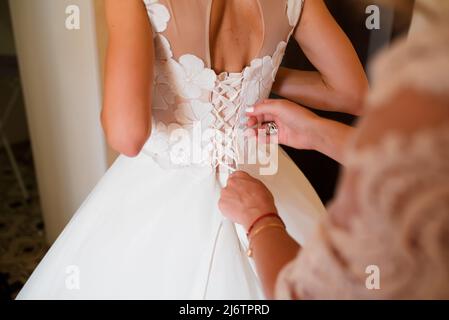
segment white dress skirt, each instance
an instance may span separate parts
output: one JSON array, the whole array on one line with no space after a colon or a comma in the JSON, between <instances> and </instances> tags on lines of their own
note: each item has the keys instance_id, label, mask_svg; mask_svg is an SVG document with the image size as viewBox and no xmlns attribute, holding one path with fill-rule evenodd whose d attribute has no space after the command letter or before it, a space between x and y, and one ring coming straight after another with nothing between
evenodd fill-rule
<instances>
[{"instance_id":1,"label":"white dress skirt","mask_svg":"<svg viewBox=\"0 0 449 320\"><path fill-rule=\"evenodd\" d=\"M223 218L217 206L222 184L208 168L164 170L144 153L135 158L121 156L94 189L34 272L20 293L17 299L261 299L263 295L250 260L246 254L247 244L244 231ZM276 175L259 177L273 193L280 213L288 226L289 232L301 243L313 227L319 214L324 212L324 208L312 188L303 175L283 152L279 160L279 171Z\"/></svg>"}]
</instances>

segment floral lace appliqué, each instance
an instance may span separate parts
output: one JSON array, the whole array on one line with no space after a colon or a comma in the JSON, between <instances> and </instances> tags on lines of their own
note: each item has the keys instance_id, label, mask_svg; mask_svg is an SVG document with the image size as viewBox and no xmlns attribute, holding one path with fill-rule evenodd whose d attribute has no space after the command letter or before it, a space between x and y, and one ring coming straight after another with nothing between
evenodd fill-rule
<instances>
[{"instance_id":1,"label":"floral lace appliqu\u00e9","mask_svg":"<svg viewBox=\"0 0 449 320\"><path fill-rule=\"evenodd\" d=\"M216 74L211 69L205 68L204 62L196 56L189 54L187 54L180 57L178 63L173 59L168 60L168 70L170 73L171 84L173 85L173 90L178 93L182 97L188 99L198 99L201 95L203 90L211 91L214 87L216 78Z\"/></svg>"},{"instance_id":2,"label":"floral lace appliqu\u00e9","mask_svg":"<svg viewBox=\"0 0 449 320\"><path fill-rule=\"evenodd\" d=\"M157 2L159 0L143 0L145 5L152 24L153 28L155 32L162 32L166 30L168 23L170 19L170 15L168 9L163 5Z\"/></svg>"},{"instance_id":3,"label":"floral lace appliqu\u00e9","mask_svg":"<svg viewBox=\"0 0 449 320\"><path fill-rule=\"evenodd\" d=\"M264 58L255 59L251 62L250 66L245 69L243 73L244 79L244 84L243 88L245 99L245 105L254 105L261 97L268 97L273 83L286 49L287 43L283 41L278 45L276 50L272 57L268 56L262 57Z\"/></svg>"}]
</instances>

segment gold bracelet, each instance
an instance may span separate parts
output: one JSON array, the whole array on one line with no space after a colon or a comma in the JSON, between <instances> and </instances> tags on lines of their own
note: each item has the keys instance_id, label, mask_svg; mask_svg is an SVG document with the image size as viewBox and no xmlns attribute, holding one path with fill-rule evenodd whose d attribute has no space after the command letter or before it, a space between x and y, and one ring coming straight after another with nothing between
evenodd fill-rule
<instances>
[{"instance_id":1,"label":"gold bracelet","mask_svg":"<svg viewBox=\"0 0 449 320\"><path fill-rule=\"evenodd\" d=\"M252 257L253 253L253 250L251 244L252 240L262 231L269 228L277 228L285 230L286 229L284 224L282 223L269 223L271 224L267 224L263 225L257 229L250 235L249 240L249 247L247 251L247 255L248 257Z\"/></svg>"}]
</instances>

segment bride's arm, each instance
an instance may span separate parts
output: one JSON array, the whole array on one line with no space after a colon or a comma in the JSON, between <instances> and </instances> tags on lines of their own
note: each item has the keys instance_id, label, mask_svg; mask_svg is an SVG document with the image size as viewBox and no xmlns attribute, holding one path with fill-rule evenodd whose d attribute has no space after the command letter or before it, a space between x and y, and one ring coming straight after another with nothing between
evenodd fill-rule
<instances>
[{"instance_id":1,"label":"bride's arm","mask_svg":"<svg viewBox=\"0 0 449 320\"><path fill-rule=\"evenodd\" d=\"M354 114L361 114L362 101L368 86L366 75L355 51L350 41L338 25L326 7L322 0L306 0L303 11L303 15L294 36L307 57L318 71L311 72L281 68L278 73L273 90L276 94L306 106L324 110L344 112Z\"/></svg>"},{"instance_id":2,"label":"bride's arm","mask_svg":"<svg viewBox=\"0 0 449 320\"><path fill-rule=\"evenodd\" d=\"M137 156L151 132L151 89L153 70L153 52L152 31L144 5L141 0L106 0L106 14L109 33L109 41L107 50L104 99L103 109L101 117L103 128L109 144L113 149L128 156Z\"/></svg>"}]
</instances>

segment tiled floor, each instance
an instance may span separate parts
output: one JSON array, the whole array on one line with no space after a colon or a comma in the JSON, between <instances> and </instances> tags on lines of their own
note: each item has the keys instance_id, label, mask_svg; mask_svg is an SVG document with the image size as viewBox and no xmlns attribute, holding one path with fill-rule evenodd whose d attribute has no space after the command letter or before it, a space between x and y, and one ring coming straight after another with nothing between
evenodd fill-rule
<instances>
[{"instance_id":1,"label":"tiled floor","mask_svg":"<svg viewBox=\"0 0 449 320\"><path fill-rule=\"evenodd\" d=\"M0 300L14 299L21 288L47 250L44 234L44 228L39 201L35 176L33 166L31 148L27 142L13 147L22 173L31 197L29 201L24 202L14 175L3 148L0 148Z\"/></svg>"}]
</instances>

